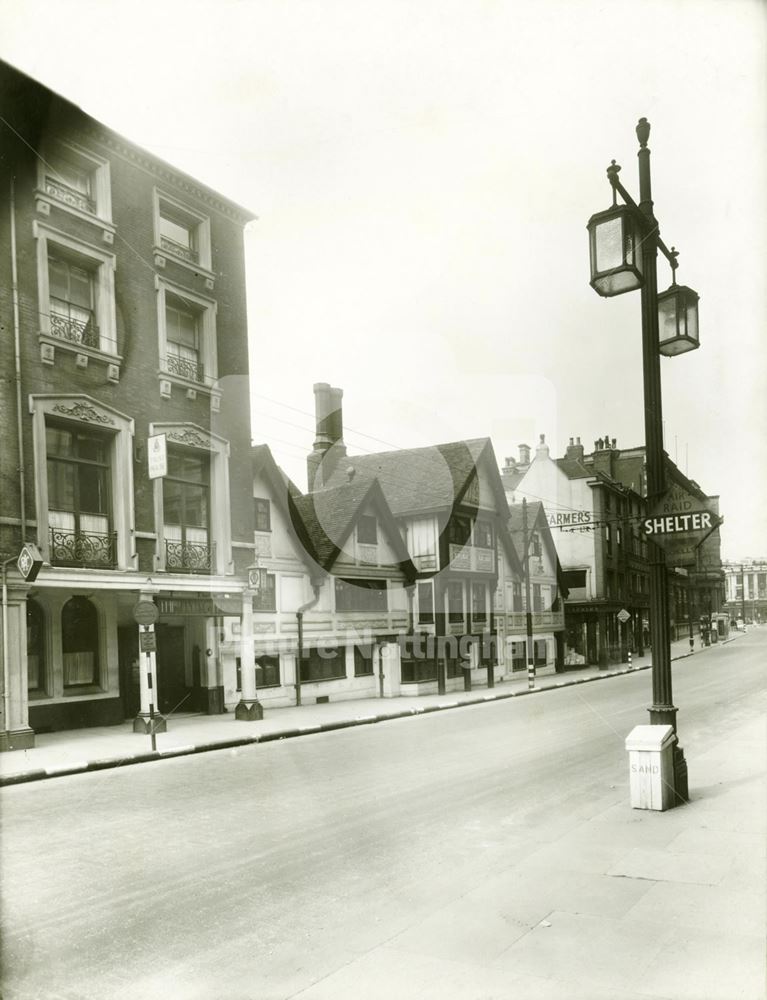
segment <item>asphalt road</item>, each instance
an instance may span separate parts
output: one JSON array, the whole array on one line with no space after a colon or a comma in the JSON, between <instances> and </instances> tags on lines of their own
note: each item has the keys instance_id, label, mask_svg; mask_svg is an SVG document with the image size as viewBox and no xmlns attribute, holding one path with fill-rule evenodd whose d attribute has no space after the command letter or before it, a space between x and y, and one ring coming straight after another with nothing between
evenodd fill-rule
<instances>
[{"instance_id":1,"label":"asphalt road","mask_svg":"<svg viewBox=\"0 0 767 1000\"><path fill-rule=\"evenodd\" d=\"M588 685L315 736L6 788L0 792L4 999L158 998L219 1000L288 998L409 928L427 913L482 885L492 886L494 876L582 822L596 808L628 800L627 757L622 743L633 726L647 721L651 677L647 671ZM752 715L765 689L766 627L673 665L680 735L689 762L691 795L704 776L696 773L696 751Z\"/></svg>"}]
</instances>

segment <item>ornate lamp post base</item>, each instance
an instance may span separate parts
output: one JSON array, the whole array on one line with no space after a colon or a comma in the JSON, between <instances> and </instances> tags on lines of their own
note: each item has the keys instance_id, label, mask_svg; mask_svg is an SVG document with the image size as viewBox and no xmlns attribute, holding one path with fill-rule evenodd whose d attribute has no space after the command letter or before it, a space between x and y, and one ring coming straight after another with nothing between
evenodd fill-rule
<instances>
[{"instance_id":1,"label":"ornate lamp post base","mask_svg":"<svg viewBox=\"0 0 767 1000\"><path fill-rule=\"evenodd\" d=\"M167 731L167 726L165 718L157 713L151 719L149 713L139 713L133 721L133 732L148 735L155 733L163 733Z\"/></svg>"},{"instance_id":2,"label":"ornate lamp post base","mask_svg":"<svg viewBox=\"0 0 767 1000\"><path fill-rule=\"evenodd\" d=\"M235 709L235 719L242 721L259 721L263 719L263 706L256 700L251 701L241 700L237 705Z\"/></svg>"}]
</instances>

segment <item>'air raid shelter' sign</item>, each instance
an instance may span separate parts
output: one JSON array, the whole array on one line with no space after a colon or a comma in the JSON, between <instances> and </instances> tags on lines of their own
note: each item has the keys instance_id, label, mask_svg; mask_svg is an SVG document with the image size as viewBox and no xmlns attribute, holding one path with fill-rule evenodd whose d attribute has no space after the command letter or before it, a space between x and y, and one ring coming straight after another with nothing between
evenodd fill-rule
<instances>
[{"instance_id":1,"label":"'air raid shelter' sign","mask_svg":"<svg viewBox=\"0 0 767 1000\"><path fill-rule=\"evenodd\" d=\"M694 565L696 560L696 548L721 524L721 519L714 513L701 507L702 499L691 493L679 483L673 483L661 499L651 506L651 516L644 518L642 524L644 534L654 543L664 549L669 564L676 566Z\"/></svg>"}]
</instances>

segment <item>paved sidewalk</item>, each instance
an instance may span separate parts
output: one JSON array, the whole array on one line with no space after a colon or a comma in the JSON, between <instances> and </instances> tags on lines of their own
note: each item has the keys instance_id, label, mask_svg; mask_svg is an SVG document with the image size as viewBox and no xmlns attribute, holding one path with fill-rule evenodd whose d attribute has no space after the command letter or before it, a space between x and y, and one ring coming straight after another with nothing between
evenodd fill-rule
<instances>
[{"instance_id":1,"label":"paved sidewalk","mask_svg":"<svg viewBox=\"0 0 767 1000\"><path fill-rule=\"evenodd\" d=\"M218 716L194 715L168 716L168 731L156 735L157 750L152 752L150 736L133 732L131 723L37 735L35 748L0 754L0 786L95 770L118 767L212 750L293 737L410 716L414 714L457 708L465 705L541 693L568 685L593 682L651 667L648 654L633 660L632 665L616 665L604 671L596 668L571 669L558 675L549 667L538 671L535 690L529 692L526 674L496 684L493 689L475 687L471 692L455 691L442 695L403 696L392 699L373 698L278 708L265 708L263 720L256 722L235 721L233 712ZM672 643L672 660L690 655L688 639ZM714 647L702 647L696 636L694 656Z\"/></svg>"}]
</instances>

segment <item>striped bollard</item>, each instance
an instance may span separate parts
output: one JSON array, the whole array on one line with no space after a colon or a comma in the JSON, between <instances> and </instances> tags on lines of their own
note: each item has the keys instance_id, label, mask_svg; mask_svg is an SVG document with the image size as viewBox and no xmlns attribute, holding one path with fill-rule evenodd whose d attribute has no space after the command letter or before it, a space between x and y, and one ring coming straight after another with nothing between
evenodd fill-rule
<instances>
[{"instance_id":1,"label":"striped bollard","mask_svg":"<svg viewBox=\"0 0 767 1000\"><path fill-rule=\"evenodd\" d=\"M528 670L528 686L531 691L535 686L535 670L533 661L528 661L527 672Z\"/></svg>"},{"instance_id":2,"label":"striped bollard","mask_svg":"<svg viewBox=\"0 0 767 1000\"><path fill-rule=\"evenodd\" d=\"M628 651L628 665L629 669L632 669L632 653L630 649Z\"/></svg>"}]
</instances>

